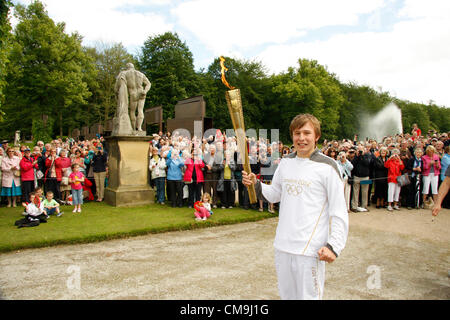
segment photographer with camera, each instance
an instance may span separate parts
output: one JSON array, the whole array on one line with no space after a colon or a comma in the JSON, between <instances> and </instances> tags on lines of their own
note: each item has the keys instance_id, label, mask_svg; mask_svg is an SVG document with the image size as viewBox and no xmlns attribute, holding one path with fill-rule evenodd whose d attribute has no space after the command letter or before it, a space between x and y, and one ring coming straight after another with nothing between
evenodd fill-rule
<instances>
[{"instance_id":1,"label":"photographer with camera","mask_svg":"<svg viewBox=\"0 0 450 320\"><path fill-rule=\"evenodd\" d=\"M405 167L400 157L400 151L397 149L393 149L389 158L385 163L385 166L388 170L388 211L399 210L398 204L401 188L397 182L397 177L402 176L402 171ZM392 203L395 205L392 208Z\"/></svg>"},{"instance_id":2,"label":"photographer with camera","mask_svg":"<svg viewBox=\"0 0 450 320\"><path fill-rule=\"evenodd\" d=\"M351 211L356 212L365 212L369 211L367 207L368 205L368 197L369 185L365 183L361 183L361 181L366 181L370 179L370 174L373 168L374 156L370 151L369 147L365 148L365 147L361 145L357 147L356 156L353 158L352 163L354 168L352 172L353 178L353 194L351 206ZM359 201L360 189L361 191L361 206L359 206Z\"/></svg>"},{"instance_id":3,"label":"photographer with camera","mask_svg":"<svg viewBox=\"0 0 450 320\"><path fill-rule=\"evenodd\" d=\"M94 178L96 186L96 190L97 200L95 201L99 202L103 201L104 195L105 181L107 169L107 155L103 148L102 144L98 144L94 155L92 159L92 165L94 174Z\"/></svg>"}]
</instances>

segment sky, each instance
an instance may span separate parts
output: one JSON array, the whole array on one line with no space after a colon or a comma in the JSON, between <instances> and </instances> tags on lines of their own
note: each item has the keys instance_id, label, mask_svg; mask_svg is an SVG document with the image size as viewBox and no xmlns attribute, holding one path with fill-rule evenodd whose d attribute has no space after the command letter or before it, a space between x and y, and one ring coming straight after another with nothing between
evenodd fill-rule
<instances>
[{"instance_id":1,"label":"sky","mask_svg":"<svg viewBox=\"0 0 450 320\"><path fill-rule=\"evenodd\" d=\"M167 31L176 32L193 53L195 69L206 68L220 55L260 62L267 68L269 74L285 72L288 67L297 67L299 58L313 59L327 67L329 72L336 74L341 82L353 82L359 85L367 85L379 91L387 92L401 99L428 104L430 100L438 105L450 107L450 1L446 0L290 0L231 0L225 1L204 0L42 0L51 18L56 22L65 22L67 33L76 31L83 36L83 45L94 46L100 43L122 43L131 54L137 54L147 38ZM13 0L13 3L29 4L32 0ZM12 17L12 25L18 22Z\"/></svg>"}]
</instances>

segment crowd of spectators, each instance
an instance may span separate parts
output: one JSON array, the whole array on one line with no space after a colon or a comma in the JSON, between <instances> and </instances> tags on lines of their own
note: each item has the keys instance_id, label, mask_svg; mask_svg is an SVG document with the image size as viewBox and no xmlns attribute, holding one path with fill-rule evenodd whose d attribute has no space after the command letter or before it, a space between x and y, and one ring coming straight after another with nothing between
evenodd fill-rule
<instances>
[{"instance_id":1,"label":"crowd of spectators","mask_svg":"<svg viewBox=\"0 0 450 320\"><path fill-rule=\"evenodd\" d=\"M54 200L61 204L72 204L70 176L72 172L73 165L78 165L79 169L87 178L83 185L84 194L87 200L95 200L94 193L99 201L103 201L104 189L107 171L107 150L104 149L104 138L99 136L95 139L78 141L70 138L64 140L56 139L46 144L39 140L31 150L27 145L15 146L10 146L7 141L3 141L0 148L0 178L2 185L1 192L2 202L6 202L6 207L15 207L22 203L30 203L30 196L37 188L44 191L43 197L49 192L53 193Z\"/></svg>"},{"instance_id":2,"label":"crowd of spectators","mask_svg":"<svg viewBox=\"0 0 450 320\"><path fill-rule=\"evenodd\" d=\"M236 137L227 137L218 129L215 134L203 139L194 136L192 139L176 132L172 135L168 133L155 134L150 146L150 155L149 168L151 172L151 183L156 189L156 202L163 204L168 200L172 207L179 207L186 206L193 208L195 202L200 201L203 193L211 195L211 208L231 209L237 205L245 209L253 208L263 212L265 208L272 213L276 212L273 204L260 201L256 204L250 204L248 192L242 181L243 160L238 151ZM270 182L274 172L281 158L291 152L291 148L285 146L279 141L272 142L263 138L248 138L248 151L251 169L262 181Z\"/></svg>"},{"instance_id":3,"label":"crowd of spectators","mask_svg":"<svg viewBox=\"0 0 450 320\"><path fill-rule=\"evenodd\" d=\"M425 136L415 123L411 132L384 137L380 142L373 139L366 139L362 141L356 136L352 139L346 139L339 141L323 141L322 152L338 161L345 180L345 192L348 211L363 212L369 211L368 206L374 203L376 208L385 208L390 211L397 210L402 206L408 209L421 208L432 199L435 203L438 192L438 188L444 179L446 171L450 162L450 141L448 133L438 133L430 130ZM449 208L448 195L443 203L443 207ZM407 176L406 182L400 177Z\"/></svg>"},{"instance_id":4,"label":"crowd of spectators","mask_svg":"<svg viewBox=\"0 0 450 320\"><path fill-rule=\"evenodd\" d=\"M429 132L424 136L418 127L414 126L412 132L384 137L380 142L370 138L362 141L356 136L352 139L323 141L320 151L338 162L344 181L344 189L348 211L367 212L371 204L378 208L385 208L391 212L401 207L414 208L423 208L425 202L436 197L440 183L445 179L444 173L450 162L449 146L450 140L447 133ZM186 206L194 209L194 204L202 199L202 194L207 193L211 196L211 207L227 209L236 206L274 213L278 205L261 201L251 206L247 189L242 183L243 162L237 146L236 137L228 137L218 129L215 134L203 139L196 137L190 138L181 134L162 133L154 134L149 149L149 184L156 189L155 202L165 205L167 201L172 207ZM16 206L19 201L29 202L29 195L38 187L53 193L55 200L64 205L71 201L70 186L67 182L73 164L77 164L85 177L84 188L86 200L103 201L105 185L107 181L107 146L102 136L95 139L79 141L58 139L46 144L40 141L31 151L26 145L19 148L3 143L0 154L2 190L1 195L7 202L6 206ZM269 183L281 159L294 151L292 147L286 146L280 141L248 137L247 144L251 170L262 181ZM399 182L401 175L408 177L409 183L403 184ZM449 202L447 198L441 206L449 208Z\"/></svg>"}]
</instances>

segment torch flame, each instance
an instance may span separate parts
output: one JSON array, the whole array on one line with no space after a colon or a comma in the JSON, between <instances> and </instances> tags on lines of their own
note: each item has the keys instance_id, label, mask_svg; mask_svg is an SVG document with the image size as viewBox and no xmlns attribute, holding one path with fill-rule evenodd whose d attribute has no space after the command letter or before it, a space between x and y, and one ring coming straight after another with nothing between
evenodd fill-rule
<instances>
[{"instance_id":1,"label":"torch flame","mask_svg":"<svg viewBox=\"0 0 450 320\"><path fill-rule=\"evenodd\" d=\"M225 71L228 71L228 67L227 69L224 64L225 60L221 55L220 59L221 73L221 79L224 85L225 85L230 89L232 90L236 88L231 86L230 85L227 81L225 77Z\"/></svg>"}]
</instances>

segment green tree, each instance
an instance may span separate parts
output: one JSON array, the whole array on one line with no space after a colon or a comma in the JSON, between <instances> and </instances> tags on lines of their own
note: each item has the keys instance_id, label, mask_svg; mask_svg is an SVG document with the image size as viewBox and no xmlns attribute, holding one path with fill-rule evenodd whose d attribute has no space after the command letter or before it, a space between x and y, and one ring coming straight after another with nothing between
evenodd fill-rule
<instances>
[{"instance_id":1,"label":"green tree","mask_svg":"<svg viewBox=\"0 0 450 320\"><path fill-rule=\"evenodd\" d=\"M174 117L174 107L178 100L184 99L192 96L200 94L197 74L195 73L192 54L185 42L181 41L176 33L167 32L163 34L148 38L145 42L141 53L138 58L140 71L146 75L152 84L151 90L147 93L146 107L161 105L163 106L163 115L165 119Z\"/></svg>"},{"instance_id":2,"label":"green tree","mask_svg":"<svg viewBox=\"0 0 450 320\"><path fill-rule=\"evenodd\" d=\"M60 118L60 131L59 136L63 135L62 129L70 135L73 129L77 128L79 129L82 124L89 126L96 122L100 122L99 110L101 107L95 98L98 94L100 85L97 76L99 71L98 71L95 58L92 54L92 48L84 47L82 49L84 54L79 57L79 63L83 77L82 80L86 84L90 94L91 95L82 101L75 102L65 109Z\"/></svg>"},{"instance_id":3,"label":"green tree","mask_svg":"<svg viewBox=\"0 0 450 320\"><path fill-rule=\"evenodd\" d=\"M446 132L450 130L450 108L440 107L433 103L431 103L427 106L425 106L425 109L430 119L432 129L433 129L439 132Z\"/></svg>"},{"instance_id":4,"label":"green tree","mask_svg":"<svg viewBox=\"0 0 450 320\"><path fill-rule=\"evenodd\" d=\"M36 125L36 121L41 121L43 114L55 119L60 119L66 110L73 112L70 108L75 105L85 105L87 99L90 95L83 71L83 63L88 61L81 45L81 36L76 33L69 35L64 32L65 24L61 23L56 24L49 17L42 2L36 1L27 6L16 5L16 16L19 21L13 33L13 44L8 65L6 96L6 101L9 109L6 115L10 126L21 129L25 133L31 134L31 128L42 128ZM53 128L47 128L49 136L53 134ZM17 114L18 110L22 111Z\"/></svg>"},{"instance_id":5,"label":"green tree","mask_svg":"<svg viewBox=\"0 0 450 320\"><path fill-rule=\"evenodd\" d=\"M340 113L341 107L345 98L340 87L340 83L334 74L329 73L326 68L314 60L299 59L299 68L290 67L288 71L277 76L273 77L274 85L273 89L274 93L278 95L278 100L280 104L281 121L280 128L284 128L284 136L288 136L289 123L294 116L300 113L310 113L316 116L322 122L322 139L332 139L337 138Z\"/></svg>"},{"instance_id":6,"label":"green tree","mask_svg":"<svg viewBox=\"0 0 450 320\"><path fill-rule=\"evenodd\" d=\"M4 97L3 89L6 85L6 68L8 53L10 48L11 30L11 26L9 20L9 11L12 4L9 0L0 1L0 121L2 120L3 114L2 108Z\"/></svg>"},{"instance_id":7,"label":"green tree","mask_svg":"<svg viewBox=\"0 0 450 320\"><path fill-rule=\"evenodd\" d=\"M425 109L423 104L415 103L408 101L398 99L394 99L395 103L399 106L402 112L402 121L403 129L404 133L411 133L412 125L417 122L419 128L422 130L422 134L425 135L427 131L431 128L431 124L430 119Z\"/></svg>"},{"instance_id":8,"label":"green tree","mask_svg":"<svg viewBox=\"0 0 450 320\"><path fill-rule=\"evenodd\" d=\"M89 49L90 56L94 58L97 72L97 76L95 82L97 86L91 90L95 97L95 101L98 107L96 110L96 118L100 120L105 126L107 121L113 117L116 109L115 92L114 88L117 76L125 67L128 62L135 64L137 63L133 56L127 52L122 43L106 44L100 43L94 48Z\"/></svg>"},{"instance_id":9,"label":"green tree","mask_svg":"<svg viewBox=\"0 0 450 320\"><path fill-rule=\"evenodd\" d=\"M230 85L240 89L243 108L243 112L246 129L275 128L266 126L268 117L266 105L266 98L270 98L271 88L271 82L267 75L266 69L261 62L255 61L239 60L227 57L225 57L225 65L228 69L225 75L227 80ZM221 73L220 58L216 58L212 64L208 67L208 71L204 75L209 81L209 89L202 92L205 96L207 104L207 115L214 118L214 126L221 129L233 128L225 98L225 92L230 89L223 84L221 78ZM220 117L217 115L224 115Z\"/></svg>"},{"instance_id":10,"label":"green tree","mask_svg":"<svg viewBox=\"0 0 450 320\"><path fill-rule=\"evenodd\" d=\"M368 86L361 86L351 82L349 83L341 84L341 88L345 97L343 104L339 122L339 138L351 138L362 129L360 120L365 117L369 117L375 114L381 110L392 101L393 98L386 92L379 92Z\"/></svg>"}]
</instances>

